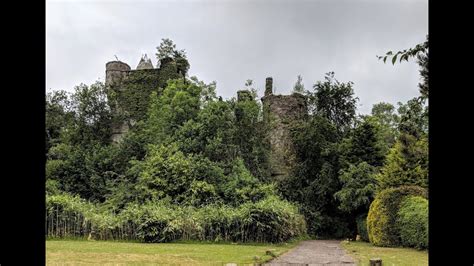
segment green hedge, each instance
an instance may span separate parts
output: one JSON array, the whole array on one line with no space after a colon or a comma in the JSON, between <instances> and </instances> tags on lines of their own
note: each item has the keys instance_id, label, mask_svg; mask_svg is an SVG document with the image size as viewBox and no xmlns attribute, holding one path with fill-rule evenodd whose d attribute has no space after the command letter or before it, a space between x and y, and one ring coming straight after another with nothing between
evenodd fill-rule
<instances>
[{"instance_id":1,"label":"green hedge","mask_svg":"<svg viewBox=\"0 0 474 266\"><path fill-rule=\"evenodd\" d=\"M103 207L86 202L78 197L63 194L61 195L48 196L46 201L47 207L46 222L47 236L60 238L73 237L91 238L105 240L137 240L145 242L167 242L177 240L197 240L220 241L249 242L280 242L289 240L306 234L306 226L304 218L298 211L296 206L273 196L268 197L260 201L244 203L238 207L232 207L225 205L209 205L198 208L190 206L178 206L162 201L143 204L129 204L123 211L114 214Z\"/></svg>"},{"instance_id":2,"label":"green hedge","mask_svg":"<svg viewBox=\"0 0 474 266\"><path fill-rule=\"evenodd\" d=\"M419 248L420 249L428 248L428 200L418 196L414 196L412 197L406 197L401 204L398 214L397 224L400 231L401 243L403 246Z\"/></svg>"},{"instance_id":3,"label":"green hedge","mask_svg":"<svg viewBox=\"0 0 474 266\"><path fill-rule=\"evenodd\" d=\"M378 246L397 246L401 245L400 231L397 224L398 211L403 200L408 196L419 196L427 198L427 193L426 189L416 186L402 186L395 188L389 188L381 191L376 197L370 206L367 221L367 229L370 242Z\"/></svg>"}]
</instances>

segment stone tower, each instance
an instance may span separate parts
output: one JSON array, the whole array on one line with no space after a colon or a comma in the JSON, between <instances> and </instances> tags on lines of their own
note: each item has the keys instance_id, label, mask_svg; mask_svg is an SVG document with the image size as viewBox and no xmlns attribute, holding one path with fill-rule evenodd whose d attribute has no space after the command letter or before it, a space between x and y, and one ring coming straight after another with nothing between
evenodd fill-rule
<instances>
[{"instance_id":1,"label":"stone tower","mask_svg":"<svg viewBox=\"0 0 474 266\"><path fill-rule=\"evenodd\" d=\"M119 61L111 61L106 64L106 76L105 85L107 86L114 87L120 84L125 76L127 76L129 71L131 71L131 69L129 65L123 62Z\"/></svg>"},{"instance_id":2,"label":"stone tower","mask_svg":"<svg viewBox=\"0 0 474 266\"><path fill-rule=\"evenodd\" d=\"M293 141L292 141L289 129L290 123L298 120L305 119L308 113L307 109L306 96L296 93L289 95L273 95L273 79L269 77L266 79L265 94L262 98L264 121L267 125L271 148L270 159L271 175L275 180L279 180L283 179L289 175L296 159Z\"/></svg>"},{"instance_id":3,"label":"stone tower","mask_svg":"<svg viewBox=\"0 0 474 266\"><path fill-rule=\"evenodd\" d=\"M117 91L121 89L121 85L123 81L128 75L130 73L131 69L129 65L123 62L119 61L111 61L106 64L106 74L105 85L108 92ZM117 142L120 140L124 133L128 131L129 127L127 121L114 121L112 124L112 141ZM122 109L118 102L112 102L111 105L113 113L118 114L122 114Z\"/></svg>"}]
</instances>

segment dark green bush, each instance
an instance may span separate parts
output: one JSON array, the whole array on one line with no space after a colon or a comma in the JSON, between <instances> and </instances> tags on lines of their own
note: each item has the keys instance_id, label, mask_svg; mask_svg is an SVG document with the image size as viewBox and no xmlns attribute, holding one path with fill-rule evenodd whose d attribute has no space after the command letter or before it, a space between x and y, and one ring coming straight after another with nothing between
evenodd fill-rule
<instances>
[{"instance_id":1,"label":"dark green bush","mask_svg":"<svg viewBox=\"0 0 474 266\"><path fill-rule=\"evenodd\" d=\"M401 243L403 246L419 248L420 249L428 248L428 200L422 197L416 196L408 197L403 200L400 206L398 213L397 225L400 231Z\"/></svg>"},{"instance_id":2,"label":"dark green bush","mask_svg":"<svg viewBox=\"0 0 474 266\"><path fill-rule=\"evenodd\" d=\"M357 226L357 231L361 239L362 240L368 242L369 240L369 238L367 230L367 215L365 214L358 216L356 220Z\"/></svg>"},{"instance_id":3,"label":"dark green bush","mask_svg":"<svg viewBox=\"0 0 474 266\"><path fill-rule=\"evenodd\" d=\"M397 217L401 202L408 196L421 196L427 199L427 193L426 189L416 186L403 186L395 188L389 188L380 192L372 203L370 207L367 219L367 228L370 242L375 245L380 246L398 246L401 244L400 231L397 225Z\"/></svg>"}]
</instances>

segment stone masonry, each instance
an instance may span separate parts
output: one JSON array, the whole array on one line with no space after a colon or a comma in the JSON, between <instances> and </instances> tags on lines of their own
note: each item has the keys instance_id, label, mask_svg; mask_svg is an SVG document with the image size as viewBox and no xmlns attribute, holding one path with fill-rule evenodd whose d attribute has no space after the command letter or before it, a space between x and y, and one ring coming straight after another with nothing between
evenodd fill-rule
<instances>
[{"instance_id":1,"label":"stone masonry","mask_svg":"<svg viewBox=\"0 0 474 266\"><path fill-rule=\"evenodd\" d=\"M289 175L296 159L294 145L290 135L289 126L291 122L303 119L307 116L307 110L306 97L297 93L290 95L274 95L272 89L273 79L270 77L266 79L265 95L262 98L264 117L264 122L269 126L269 136L271 148L270 158L271 174L275 180L283 179Z\"/></svg>"}]
</instances>

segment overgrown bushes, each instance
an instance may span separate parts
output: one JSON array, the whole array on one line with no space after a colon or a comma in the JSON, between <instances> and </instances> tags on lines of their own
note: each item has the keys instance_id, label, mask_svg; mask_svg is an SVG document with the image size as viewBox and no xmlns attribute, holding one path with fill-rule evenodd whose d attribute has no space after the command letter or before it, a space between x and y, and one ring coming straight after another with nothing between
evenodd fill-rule
<instances>
[{"instance_id":1,"label":"overgrown bushes","mask_svg":"<svg viewBox=\"0 0 474 266\"><path fill-rule=\"evenodd\" d=\"M418 196L411 197L408 197L402 201L398 214L397 225L400 231L401 243L404 246L422 249L428 247L428 200Z\"/></svg>"},{"instance_id":2,"label":"overgrown bushes","mask_svg":"<svg viewBox=\"0 0 474 266\"><path fill-rule=\"evenodd\" d=\"M166 201L147 202L146 204L130 204L122 211L116 214L102 210L101 206L92 204L67 194L47 196L47 237L90 237L103 240L139 240L145 242L167 242L175 240L197 240L220 241L249 242L280 242L304 235L306 231L306 225L303 217L294 205L271 196L257 202L248 202L238 207L232 207L225 205L209 205L199 208L191 206L184 206L174 205Z\"/></svg>"},{"instance_id":3,"label":"overgrown bushes","mask_svg":"<svg viewBox=\"0 0 474 266\"><path fill-rule=\"evenodd\" d=\"M395 188L389 188L380 192L372 203L370 207L367 219L367 229L370 242L378 246L398 246L401 244L400 231L397 224L398 211L403 200L408 196L419 196L427 198L427 191L421 187L415 186L402 186Z\"/></svg>"},{"instance_id":4,"label":"overgrown bushes","mask_svg":"<svg viewBox=\"0 0 474 266\"><path fill-rule=\"evenodd\" d=\"M135 239L133 232L126 224L122 224L120 218L106 210L84 200L77 196L72 196L68 194L61 194L57 195L46 195L46 233L47 237L58 238L78 238L91 237L95 239L106 240L126 239L130 240Z\"/></svg>"}]
</instances>

